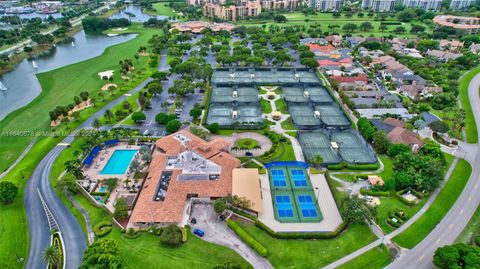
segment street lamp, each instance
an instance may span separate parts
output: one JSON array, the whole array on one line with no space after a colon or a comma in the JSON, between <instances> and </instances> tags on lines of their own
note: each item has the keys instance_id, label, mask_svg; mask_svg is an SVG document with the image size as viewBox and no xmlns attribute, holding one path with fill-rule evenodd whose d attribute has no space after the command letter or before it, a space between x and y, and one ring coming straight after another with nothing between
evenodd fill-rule
<instances>
[{"instance_id":1,"label":"street lamp","mask_svg":"<svg viewBox=\"0 0 480 269\"><path fill-rule=\"evenodd\" d=\"M318 205L319 191L320 193L320 191L318 187L315 187L316 192L317 190L316 199Z\"/></svg>"}]
</instances>

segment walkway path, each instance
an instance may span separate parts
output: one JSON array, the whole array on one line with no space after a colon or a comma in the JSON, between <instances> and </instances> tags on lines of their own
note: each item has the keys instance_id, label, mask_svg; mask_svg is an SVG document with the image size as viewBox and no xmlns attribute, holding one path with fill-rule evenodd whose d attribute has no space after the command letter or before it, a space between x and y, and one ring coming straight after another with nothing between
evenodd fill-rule
<instances>
[{"instance_id":1,"label":"walkway path","mask_svg":"<svg viewBox=\"0 0 480 269\"><path fill-rule=\"evenodd\" d=\"M229 229L225 223L219 220L214 211L211 204L195 204L193 206L191 216L197 220L196 224L192 225L192 228L201 228L205 233L203 240L228 247L236 252L251 264L256 269L268 269L273 268L267 259L260 256L240 239L238 237L231 229Z\"/></svg>"},{"instance_id":2,"label":"walkway path","mask_svg":"<svg viewBox=\"0 0 480 269\"><path fill-rule=\"evenodd\" d=\"M47 205L52 209L52 213L57 220L65 243L65 250L69 257L66 263L66 268L78 268L82 262L83 253L87 245L83 231L79 223L66 206L54 192L50 183L50 173L53 164L65 147L64 144L68 144L72 142L76 133L82 129L91 128L93 121L103 115L107 109L112 108L126 99L128 95L122 95L96 112L89 118L80 125L58 145L51 150L42 160L36 168L28 182L25 191L25 207L29 224L30 245L26 268L45 268L46 265L42 258L42 253L45 248L50 245L50 235L45 214L41 211L39 197L35 191L39 189L44 198ZM136 93L143 89L148 82L153 79L148 78L143 82L127 93L131 95Z\"/></svg>"},{"instance_id":3,"label":"walkway path","mask_svg":"<svg viewBox=\"0 0 480 269\"><path fill-rule=\"evenodd\" d=\"M25 156L30 150L36 142L36 139L32 140L25 150L24 150L14 163L6 170L0 174L0 179L1 179L11 171Z\"/></svg>"},{"instance_id":4,"label":"walkway path","mask_svg":"<svg viewBox=\"0 0 480 269\"><path fill-rule=\"evenodd\" d=\"M263 114L262 117L266 118L270 121L274 123L274 125L270 126L270 129L288 138L291 142L295 157L295 160L305 162L305 157L304 159L303 151L298 140L293 136L292 136L287 132L296 132L296 130L285 130L281 125L282 122L288 119L291 116L287 114L283 114L279 120L274 120L271 114ZM281 99L280 95L276 95L274 99L268 99L268 97L265 93L265 95L261 95L264 99L269 101L273 111L277 111L275 101Z\"/></svg>"},{"instance_id":5,"label":"walkway path","mask_svg":"<svg viewBox=\"0 0 480 269\"><path fill-rule=\"evenodd\" d=\"M436 249L444 245L452 244L463 230L474 213L480 204L480 197L478 194L480 183L480 142L476 144L469 144L459 143L459 149L451 152L455 158L446 174L446 179L450 176L459 159L464 158L471 164L473 169L470 178L461 194L446 215L435 227L424 240L411 250L403 251L399 258L387 267L393 269L401 269L414 267L419 269L432 267L432 263L433 255ZM387 240L392 238L408 228L419 218L420 218L429 207L441 189L440 186L432 195L422 209L398 229L389 234L327 266L324 268L334 268L367 252ZM479 94L480 82L480 73L470 81L468 93L476 123L480 127L480 98ZM441 150L446 150L444 146ZM480 128L477 129L480 134Z\"/></svg>"}]
</instances>

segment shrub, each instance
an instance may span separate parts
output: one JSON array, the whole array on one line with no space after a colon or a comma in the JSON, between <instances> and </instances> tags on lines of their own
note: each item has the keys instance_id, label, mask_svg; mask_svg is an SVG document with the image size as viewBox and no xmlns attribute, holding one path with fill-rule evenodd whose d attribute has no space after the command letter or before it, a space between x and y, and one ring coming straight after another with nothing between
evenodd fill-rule
<instances>
[{"instance_id":1,"label":"shrub","mask_svg":"<svg viewBox=\"0 0 480 269\"><path fill-rule=\"evenodd\" d=\"M178 245L182 243L182 233L180 230L180 228L175 225L171 224L166 227L163 231L160 236L160 242L164 244L174 246Z\"/></svg>"},{"instance_id":2,"label":"shrub","mask_svg":"<svg viewBox=\"0 0 480 269\"><path fill-rule=\"evenodd\" d=\"M477 235L474 239L475 244L480 247L480 235Z\"/></svg>"},{"instance_id":3,"label":"shrub","mask_svg":"<svg viewBox=\"0 0 480 269\"><path fill-rule=\"evenodd\" d=\"M215 199L214 206L214 210L217 214L221 214L226 208L226 205L224 200L222 199L217 199L216 201Z\"/></svg>"},{"instance_id":4,"label":"shrub","mask_svg":"<svg viewBox=\"0 0 480 269\"><path fill-rule=\"evenodd\" d=\"M106 220L100 222L93 227L94 234L98 237L102 237L106 235L112 231L112 225L111 221L106 221Z\"/></svg>"},{"instance_id":5,"label":"shrub","mask_svg":"<svg viewBox=\"0 0 480 269\"><path fill-rule=\"evenodd\" d=\"M257 252L260 256L265 257L268 255L268 250L245 231L235 222L232 220L230 218L227 222L228 227L232 229L240 238L243 241L249 246Z\"/></svg>"},{"instance_id":6,"label":"shrub","mask_svg":"<svg viewBox=\"0 0 480 269\"><path fill-rule=\"evenodd\" d=\"M386 191L375 191L362 188L360 189L360 193L364 195L375 196L381 196L388 197L390 196L390 192Z\"/></svg>"}]
</instances>

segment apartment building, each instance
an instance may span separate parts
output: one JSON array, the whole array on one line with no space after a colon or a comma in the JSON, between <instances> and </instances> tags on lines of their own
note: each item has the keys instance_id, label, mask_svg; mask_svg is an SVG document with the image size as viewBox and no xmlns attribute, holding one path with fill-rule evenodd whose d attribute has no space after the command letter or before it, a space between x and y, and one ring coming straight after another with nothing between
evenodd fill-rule
<instances>
[{"instance_id":1,"label":"apartment building","mask_svg":"<svg viewBox=\"0 0 480 269\"><path fill-rule=\"evenodd\" d=\"M336 11L341 9L341 8L344 4L344 0L308 0L307 3L310 8L316 9L322 11Z\"/></svg>"},{"instance_id":2,"label":"apartment building","mask_svg":"<svg viewBox=\"0 0 480 269\"><path fill-rule=\"evenodd\" d=\"M474 0L452 0L450 4L450 9L453 10L463 10L468 8L474 4L475 4L476 1Z\"/></svg>"},{"instance_id":3,"label":"apartment building","mask_svg":"<svg viewBox=\"0 0 480 269\"><path fill-rule=\"evenodd\" d=\"M234 21L248 17L253 17L258 16L261 12L261 5L259 0L252 1L248 0L238 0L234 3L230 4L224 0L211 0L204 3L203 6L203 15L207 17L215 17L230 21Z\"/></svg>"},{"instance_id":4,"label":"apartment building","mask_svg":"<svg viewBox=\"0 0 480 269\"><path fill-rule=\"evenodd\" d=\"M387 12L394 11L394 7L396 2L398 1L394 0L363 0L362 3L362 8L368 10L376 11L381 12Z\"/></svg>"},{"instance_id":5,"label":"apartment building","mask_svg":"<svg viewBox=\"0 0 480 269\"><path fill-rule=\"evenodd\" d=\"M439 11L441 7L442 0L402 0L401 2L403 6L404 6L408 8L421 8L426 10L435 11Z\"/></svg>"},{"instance_id":6,"label":"apartment building","mask_svg":"<svg viewBox=\"0 0 480 269\"><path fill-rule=\"evenodd\" d=\"M261 8L268 9L294 9L298 7L299 1L300 0L260 0Z\"/></svg>"}]
</instances>

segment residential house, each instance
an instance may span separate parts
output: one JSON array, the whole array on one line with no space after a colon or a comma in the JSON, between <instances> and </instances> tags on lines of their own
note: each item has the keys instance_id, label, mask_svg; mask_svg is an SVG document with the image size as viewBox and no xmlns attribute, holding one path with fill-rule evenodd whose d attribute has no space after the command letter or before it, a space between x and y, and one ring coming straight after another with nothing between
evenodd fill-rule
<instances>
[{"instance_id":1,"label":"residential house","mask_svg":"<svg viewBox=\"0 0 480 269\"><path fill-rule=\"evenodd\" d=\"M372 120L371 119L371 123L379 130L386 132L388 138L392 143L401 144L405 144L410 146L412 150L416 150L424 144L422 140L418 138L417 134L405 128L405 123L399 119L393 118L387 118L382 121L378 119Z\"/></svg>"},{"instance_id":2,"label":"residential house","mask_svg":"<svg viewBox=\"0 0 480 269\"><path fill-rule=\"evenodd\" d=\"M346 37L346 42L348 46L353 47L354 47L365 41L365 38L361 37L356 37L350 36L352 37Z\"/></svg>"},{"instance_id":3,"label":"residential house","mask_svg":"<svg viewBox=\"0 0 480 269\"><path fill-rule=\"evenodd\" d=\"M330 35L325 37L326 40L335 47L338 47L342 45L342 37L338 35Z\"/></svg>"},{"instance_id":4,"label":"residential house","mask_svg":"<svg viewBox=\"0 0 480 269\"><path fill-rule=\"evenodd\" d=\"M470 47L469 48L470 52L474 53L475 54L479 54L480 50L480 44L472 43Z\"/></svg>"},{"instance_id":5,"label":"residential house","mask_svg":"<svg viewBox=\"0 0 480 269\"><path fill-rule=\"evenodd\" d=\"M439 61L446 62L450 60L454 60L462 56L462 54L455 53L449 52L451 51L432 50L428 50L427 53L427 55L438 59Z\"/></svg>"},{"instance_id":6,"label":"residential house","mask_svg":"<svg viewBox=\"0 0 480 269\"><path fill-rule=\"evenodd\" d=\"M439 43L439 48L442 50L447 50L453 52L458 52L462 50L465 43L458 40L449 40L441 39Z\"/></svg>"}]
</instances>

